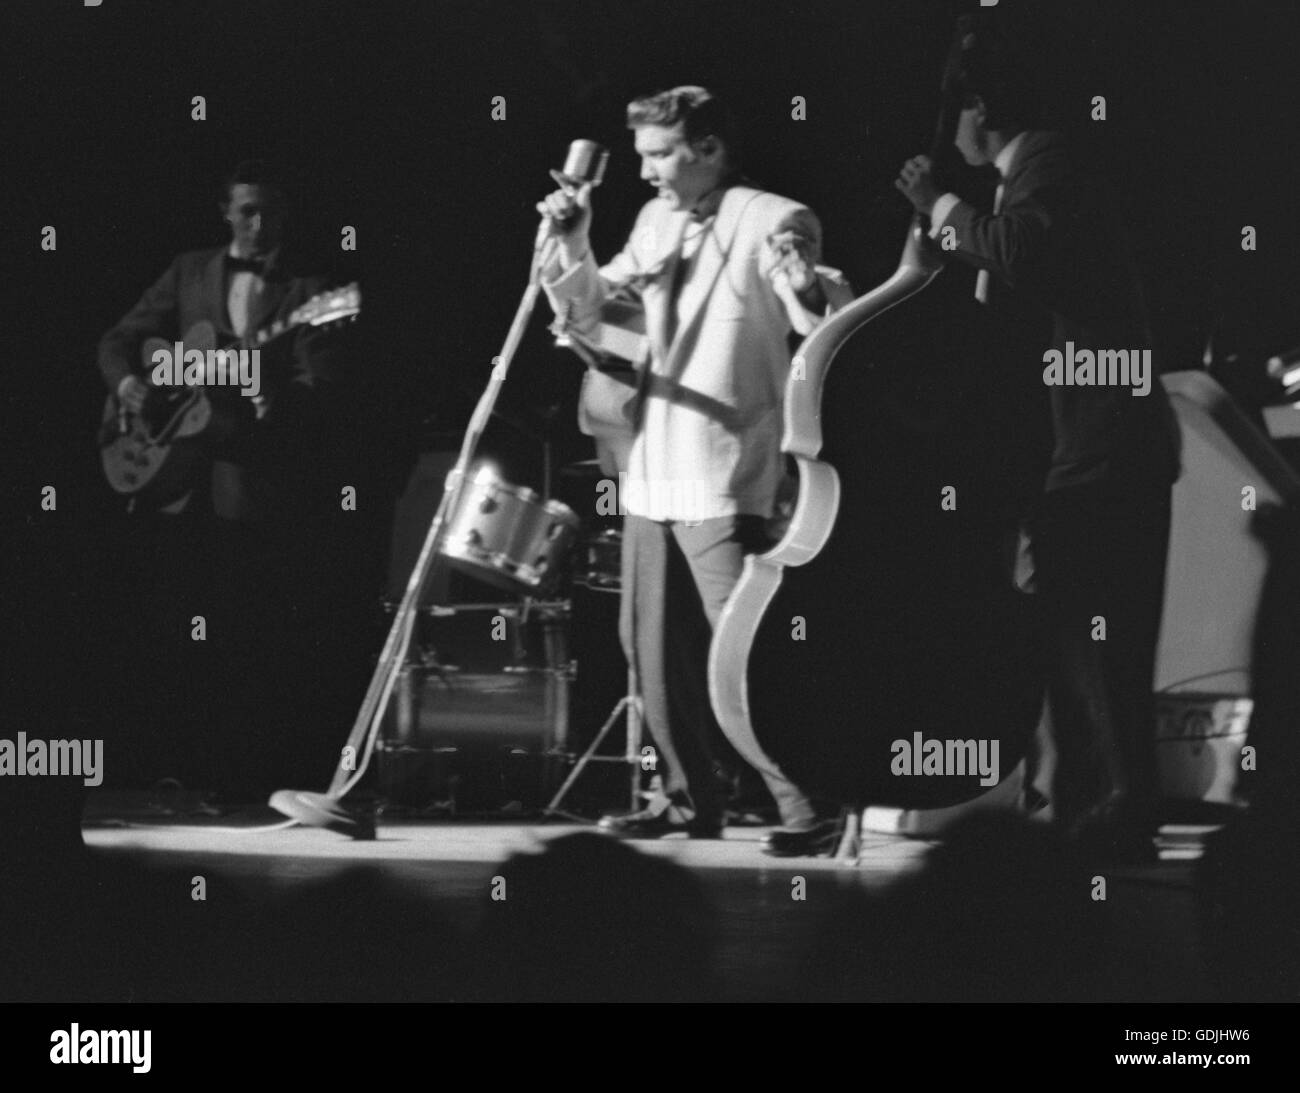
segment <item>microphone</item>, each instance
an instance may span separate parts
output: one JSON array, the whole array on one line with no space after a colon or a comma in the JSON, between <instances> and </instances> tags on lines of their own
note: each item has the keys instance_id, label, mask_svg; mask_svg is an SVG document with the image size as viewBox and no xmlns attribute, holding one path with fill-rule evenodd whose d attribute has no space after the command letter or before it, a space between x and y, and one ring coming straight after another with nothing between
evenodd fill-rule
<instances>
[{"instance_id":1,"label":"microphone","mask_svg":"<svg viewBox=\"0 0 1300 1093\"><path fill-rule=\"evenodd\" d=\"M609 157L609 151L598 143L590 140L580 139L571 142L563 167L559 170L550 170L551 176L562 189L571 196L584 184L589 183L593 188L602 182ZM561 225L567 223L569 219L559 220L545 213L538 233L537 247L541 247L557 222Z\"/></svg>"},{"instance_id":2,"label":"microphone","mask_svg":"<svg viewBox=\"0 0 1300 1093\"><path fill-rule=\"evenodd\" d=\"M594 141L581 139L571 142L563 168L559 172L551 171L552 176L563 186L576 188L589 181L593 187L599 185L603 179L609 156L608 150Z\"/></svg>"}]
</instances>

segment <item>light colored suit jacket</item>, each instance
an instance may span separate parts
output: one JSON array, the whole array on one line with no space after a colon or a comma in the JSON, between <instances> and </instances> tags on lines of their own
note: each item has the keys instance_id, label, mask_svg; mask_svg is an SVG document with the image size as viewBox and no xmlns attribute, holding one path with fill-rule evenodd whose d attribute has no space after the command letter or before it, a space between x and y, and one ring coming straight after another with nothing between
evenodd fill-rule
<instances>
[{"instance_id":1,"label":"light colored suit jacket","mask_svg":"<svg viewBox=\"0 0 1300 1093\"><path fill-rule=\"evenodd\" d=\"M692 219L657 197L642 207L626 247L609 263L598 269L592 256L564 273L555 267L543 272L543 286L557 314L564 314L577 332L594 339L603 306L614 297L635 300L644 309L649 354L621 498L627 512L655 519L692 521L737 514L771 515L782 472L780 453L782 396L790 362L790 317L767 276L777 257L765 241L774 233L792 230L810 242L814 262L821 252L821 228L812 211L786 198L738 184L727 190L680 290L676 308L673 298L682 239ZM824 289L834 308L853 298L847 284L833 271L818 269Z\"/></svg>"}]
</instances>

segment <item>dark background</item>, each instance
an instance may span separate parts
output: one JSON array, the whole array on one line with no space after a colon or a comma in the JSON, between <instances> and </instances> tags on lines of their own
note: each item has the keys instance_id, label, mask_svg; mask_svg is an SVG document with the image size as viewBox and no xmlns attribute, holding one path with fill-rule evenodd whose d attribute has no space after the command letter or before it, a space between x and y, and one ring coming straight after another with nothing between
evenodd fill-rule
<instances>
[{"instance_id":1,"label":"dark background","mask_svg":"<svg viewBox=\"0 0 1300 1093\"><path fill-rule=\"evenodd\" d=\"M88 428L102 398L93 345L179 250L218 244L225 237L213 194L222 175L238 159L265 153L292 165L300 182L298 239L337 261L340 226L356 225L367 294L366 383L375 399L398 384L415 399L414 417L442 410L452 423L475 399L522 290L537 201L574 137L597 138L614 150L593 230L598 254L610 254L647 196L622 118L628 97L686 80L716 86L735 103L745 131L748 173L765 186L808 202L824 220L827 256L862 292L893 270L908 209L890 187L901 161L929 144L952 13L973 5L906 2L692 3L604 0L527 3L242 3L237 0L175 4L106 0L99 9L52 3L6 5L15 54L6 81L10 177L19 195L5 250L20 266L9 301L26 339L10 381L22 417L41 420L36 481L96 485ZM1298 237L1292 149L1300 113L1293 91L1293 10L1287 3L1003 3L997 15L1036 69L1054 120L1112 173L1142 256L1163 368L1195 366L1210 328L1253 355L1299 339L1291 308L1299 279L1290 245ZM538 335L527 342L505 401L531 407L574 396L579 370ZM1089 121L1091 95L1107 96L1108 121ZM58 228L58 252L38 250L42 225ZM1258 252L1240 251L1242 225L1259 229ZM207 96L207 121L190 121L192 95ZM807 121L791 120L792 96L806 97ZM506 97L507 120L490 120L494 95Z\"/></svg>"},{"instance_id":2,"label":"dark background","mask_svg":"<svg viewBox=\"0 0 1300 1093\"><path fill-rule=\"evenodd\" d=\"M973 6L930 2L679 3L620 0L326 4L105 0L99 9L50 2L7 4L6 163L13 194L6 223L6 405L13 492L6 509L22 533L7 573L12 585L7 670L18 685L11 711L50 713L74 703L86 737L109 690L83 621L104 611L97 580L82 579L115 502L101 483L93 436L105 390L93 360L97 340L180 250L216 245L227 238L216 205L218 180L239 159L267 154L292 165L299 183L297 239L365 284L361 399L390 410L359 457L383 462L396 489L418 450L461 426L491 367L523 287L538 201L572 138L597 138L614 151L592 229L598 255L611 255L647 196L622 118L629 97L681 82L709 83L735 103L745 133L747 172L762 185L810 204L824 222L827 258L863 292L893 271L910 211L890 185L903 159L926 149L935 122L937 85L954 13ZM1227 379L1248 393L1265 355L1299 342L1296 259L1294 19L1290 3L1001 2L1002 25L1036 68L1055 126L1069 131L1114 179L1141 258L1162 369L1197 367L1212 329ZM591 454L572 424L580 366L551 347L539 314L512 373L502 409L534 430L551 410L562 461ZM487 440L516 482L537 482L539 451L518 429L497 422ZM338 253L342 225L358 228L358 254ZM39 510L43 485L59 488L57 513ZM1106 96L1108 121L1090 121L1091 96ZM57 227L58 251L40 251L41 228ZM1258 228L1258 251L1241 252L1244 224ZM207 97L207 121L191 121L191 96ZM794 95L807 99L807 121L790 119ZM507 120L490 118L495 95L506 97Z\"/></svg>"}]
</instances>

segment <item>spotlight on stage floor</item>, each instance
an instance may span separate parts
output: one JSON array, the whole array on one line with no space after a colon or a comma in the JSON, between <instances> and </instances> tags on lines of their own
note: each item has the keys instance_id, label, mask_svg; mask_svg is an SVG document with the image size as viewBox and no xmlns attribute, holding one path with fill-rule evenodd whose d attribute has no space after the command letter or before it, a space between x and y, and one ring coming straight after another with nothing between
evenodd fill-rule
<instances>
[{"instance_id":1,"label":"spotlight on stage floor","mask_svg":"<svg viewBox=\"0 0 1300 1093\"><path fill-rule=\"evenodd\" d=\"M339 799L318 793L292 790L279 790L270 797L268 804L273 808L303 825L325 828L347 835L356 840L373 840L376 836L374 820L371 816L349 810L342 805Z\"/></svg>"}]
</instances>

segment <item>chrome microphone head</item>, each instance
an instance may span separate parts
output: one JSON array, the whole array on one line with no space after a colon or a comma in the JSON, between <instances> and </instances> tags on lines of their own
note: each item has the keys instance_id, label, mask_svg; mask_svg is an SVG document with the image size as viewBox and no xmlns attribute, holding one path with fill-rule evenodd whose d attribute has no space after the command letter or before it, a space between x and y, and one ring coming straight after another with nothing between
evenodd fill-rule
<instances>
[{"instance_id":1,"label":"chrome microphone head","mask_svg":"<svg viewBox=\"0 0 1300 1093\"><path fill-rule=\"evenodd\" d=\"M588 182L594 187L599 185L603 179L609 156L608 150L594 141L580 139L573 141L570 145L564 165L559 175L568 183L576 187Z\"/></svg>"}]
</instances>

